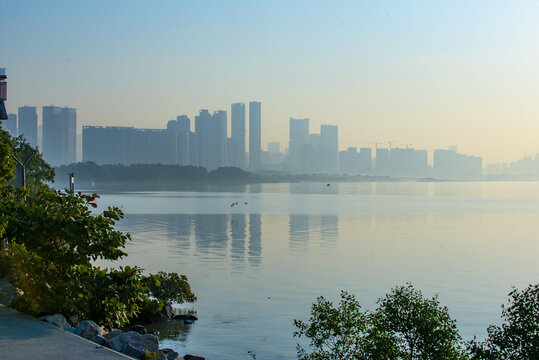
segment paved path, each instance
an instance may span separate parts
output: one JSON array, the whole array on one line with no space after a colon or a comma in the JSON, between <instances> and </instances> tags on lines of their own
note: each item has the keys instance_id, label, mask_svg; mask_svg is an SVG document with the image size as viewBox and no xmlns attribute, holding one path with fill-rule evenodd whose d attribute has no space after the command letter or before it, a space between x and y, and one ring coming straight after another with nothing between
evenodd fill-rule
<instances>
[{"instance_id":1,"label":"paved path","mask_svg":"<svg viewBox=\"0 0 539 360\"><path fill-rule=\"evenodd\" d=\"M14 310L0 304L0 360L46 360L50 359L69 360L132 360L132 358L98 345L73 334L31 317L19 313Z\"/></svg>"}]
</instances>

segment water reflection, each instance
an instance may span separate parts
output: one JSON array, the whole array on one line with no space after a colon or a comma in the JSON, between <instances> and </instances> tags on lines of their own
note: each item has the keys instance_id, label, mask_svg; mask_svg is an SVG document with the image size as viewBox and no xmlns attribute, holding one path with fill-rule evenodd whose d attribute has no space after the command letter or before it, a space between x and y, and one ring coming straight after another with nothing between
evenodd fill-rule
<instances>
[{"instance_id":1,"label":"water reflection","mask_svg":"<svg viewBox=\"0 0 539 360\"><path fill-rule=\"evenodd\" d=\"M234 270L242 270L246 265L246 258L250 266L257 267L262 263L262 224L261 215L257 214L130 214L119 224L118 229L124 231L130 231L134 242L138 244L150 244L152 250L173 253L186 256L193 255L203 262L219 268L224 268L223 264L229 257Z\"/></svg>"},{"instance_id":2,"label":"water reflection","mask_svg":"<svg viewBox=\"0 0 539 360\"><path fill-rule=\"evenodd\" d=\"M262 259L261 255L262 253L262 241L261 220L261 216L258 214L250 214L249 217L249 264L253 266L260 266Z\"/></svg>"}]
</instances>

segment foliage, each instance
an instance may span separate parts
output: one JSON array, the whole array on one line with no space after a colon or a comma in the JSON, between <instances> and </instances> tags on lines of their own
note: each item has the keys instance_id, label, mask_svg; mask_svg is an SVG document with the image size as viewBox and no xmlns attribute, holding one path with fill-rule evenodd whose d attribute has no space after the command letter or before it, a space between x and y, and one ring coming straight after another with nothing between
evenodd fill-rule
<instances>
[{"instance_id":1,"label":"foliage","mask_svg":"<svg viewBox=\"0 0 539 360\"><path fill-rule=\"evenodd\" d=\"M298 320L294 320L294 325L299 329L293 335L298 337L305 336L310 339L309 346L314 350L310 353L300 345L297 345L299 359L305 359L320 360L324 359L333 360L364 359L396 359L396 342L383 327L376 314L363 312L358 302L354 296L343 291L337 307L323 297L319 297L312 306L309 321L305 322Z\"/></svg>"},{"instance_id":2,"label":"foliage","mask_svg":"<svg viewBox=\"0 0 539 360\"><path fill-rule=\"evenodd\" d=\"M394 335L398 339L401 358L414 359L459 359L463 357L463 352L460 346L461 339L456 326L456 321L450 317L448 310L445 306L441 306L436 296L429 298L424 298L421 292L409 284L395 288L383 298L378 300L379 306L377 311L380 315L384 324Z\"/></svg>"},{"instance_id":3,"label":"foliage","mask_svg":"<svg viewBox=\"0 0 539 360\"><path fill-rule=\"evenodd\" d=\"M53 168L47 163L46 163L38 149L31 146L22 135L12 140L12 152L22 163L31 156L32 156L25 168L26 185L31 191L33 193L40 191L44 191L47 187L43 184L50 181L50 183L54 182L55 174L54 168Z\"/></svg>"},{"instance_id":4,"label":"foliage","mask_svg":"<svg viewBox=\"0 0 539 360\"><path fill-rule=\"evenodd\" d=\"M12 144L12 140L9 134L5 130L0 127L0 186L4 187L8 183L6 182L12 178L14 171L15 163L13 159L11 154Z\"/></svg>"},{"instance_id":5,"label":"foliage","mask_svg":"<svg viewBox=\"0 0 539 360\"><path fill-rule=\"evenodd\" d=\"M448 314L447 308L440 306L436 296L429 299L423 297L420 291L409 284L392 289L385 297L378 300L379 306L375 312L362 311L358 302L353 295L342 291L340 303L337 307L321 296L312 306L310 320L306 322L295 320L294 324L299 329L293 334L298 337L305 336L310 340L309 345L312 351L308 351L298 344L298 358L307 360L336 359L423 359L427 360L448 359L465 359L466 355L460 347L460 339L455 322Z\"/></svg>"},{"instance_id":6,"label":"foliage","mask_svg":"<svg viewBox=\"0 0 539 360\"><path fill-rule=\"evenodd\" d=\"M24 293L9 305L32 315L59 312L68 317L73 315L92 320L109 328L122 326L142 312L155 312L161 309L163 302L160 296L180 302L196 300L184 275L161 273L157 275L143 276L141 268L128 266L117 269L102 269L91 263L97 259L116 260L126 256L123 249L130 236L114 229L115 223L123 217L123 212L114 206L97 213L97 194L89 195L64 191L53 191L44 182L50 181L54 175L52 168L42 160L38 152L28 166L28 184L34 184L27 189L17 189L7 184L14 166L13 161L0 164L0 259L0 275L11 274L11 283ZM13 152L23 157L26 153L34 151L22 138L13 139L1 131L0 156L8 160ZM3 154L4 145L8 146L7 153Z\"/></svg>"},{"instance_id":7,"label":"foliage","mask_svg":"<svg viewBox=\"0 0 539 360\"><path fill-rule=\"evenodd\" d=\"M150 291L150 295L155 298L162 300L164 302L174 302L178 303L191 302L195 302L197 299L195 295L192 291L190 285L186 276L175 273L167 273L162 271L155 274L151 274L148 278L148 284Z\"/></svg>"},{"instance_id":8,"label":"foliage","mask_svg":"<svg viewBox=\"0 0 539 360\"><path fill-rule=\"evenodd\" d=\"M525 289L521 291L514 289L509 293L509 301L506 307L502 305L502 318L506 321L500 326L489 325L487 339L483 342L471 341L469 345L472 359L505 359L509 360L518 359L539 359L539 284L530 285Z\"/></svg>"}]
</instances>

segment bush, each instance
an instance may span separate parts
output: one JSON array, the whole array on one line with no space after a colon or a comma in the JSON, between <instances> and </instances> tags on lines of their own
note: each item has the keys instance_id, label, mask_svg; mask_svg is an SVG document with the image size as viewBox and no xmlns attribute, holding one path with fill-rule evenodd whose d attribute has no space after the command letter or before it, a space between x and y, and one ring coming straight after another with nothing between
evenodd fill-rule
<instances>
[{"instance_id":1,"label":"bush","mask_svg":"<svg viewBox=\"0 0 539 360\"><path fill-rule=\"evenodd\" d=\"M139 267L121 267L117 269L102 269L91 264L97 259L116 260L127 255L123 250L131 235L114 230L115 223L123 217L123 212L115 207L110 207L99 213L95 213L97 194L89 195L64 191L54 191L45 184L54 174L51 168L45 163L36 149L32 149L21 139L10 139L0 128L0 159L5 161L0 166L0 276L11 274L11 283L24 293L9 304L21 311L34 315L58 312L68 317L74 315L82 319L91 319L109 328L122 326L142 312L159 311L164 301L191 302L196 300L185 275L162 273L145 277ZM13 172L13 165L8 159L16 151L21 152L35 151L29 182L32 186L26 189L16 189L6 184Z\"/></svg>"}]
</instances>

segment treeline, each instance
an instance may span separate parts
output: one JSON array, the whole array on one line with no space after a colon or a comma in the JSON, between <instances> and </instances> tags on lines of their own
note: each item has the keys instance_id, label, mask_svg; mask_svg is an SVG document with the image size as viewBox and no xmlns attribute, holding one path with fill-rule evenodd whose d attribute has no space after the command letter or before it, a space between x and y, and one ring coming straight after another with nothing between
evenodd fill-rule
<instances>
[{"instance_id":1,"label":"treeline","mask_svg":"<svg viewBox=\"0 0 539 360\"><path fill-rule=\"evenodd\" d=\"M249 183L262 181L261 177L235 167L224 167L209 171L205 167L193 166L169 165L158 164L106 165L99 165L93 162L82 162L58 167L57 166L55 183L59 186L67 185L69 173L75 173L75 180L78 185L95 187L96 188L127 185L143 185L168 186L180 184L221 183Z\"/></svg>"}]
</instances>

